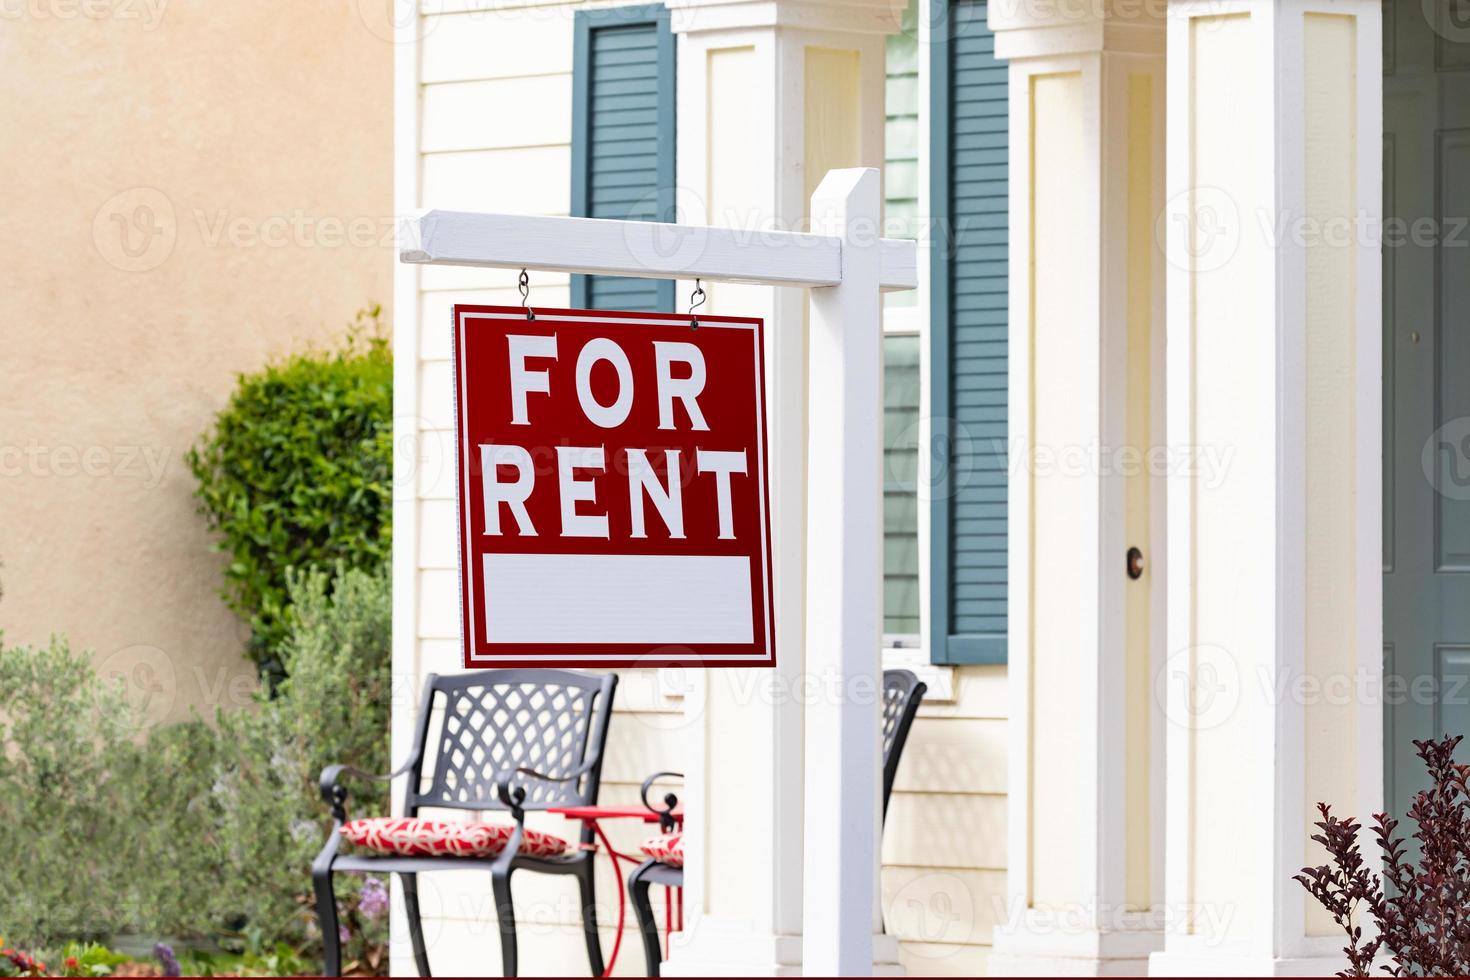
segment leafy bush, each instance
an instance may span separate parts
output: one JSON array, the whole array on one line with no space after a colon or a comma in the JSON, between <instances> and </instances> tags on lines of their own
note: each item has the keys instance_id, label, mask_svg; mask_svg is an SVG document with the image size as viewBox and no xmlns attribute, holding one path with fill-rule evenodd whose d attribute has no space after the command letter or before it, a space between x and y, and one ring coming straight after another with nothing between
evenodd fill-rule
<instances>
[{"instance_id":1,"label":"leafy bush","mask_svg":"<svg viewBox=\"0 0 1470 980\"><path fill-rule=\"evenodd\" d=\"M0 721L0 894L0 933L18 949L56 949L65 941L105 940L123 931L155 937L209 937L264 969L291 951L315 946L309 864L323 841L330 818L315 789L319 771L329 762L350 761L374 771L387 771L390 699L391 595L387 571L340 570L334 581L321 571L290 574L287 596L297 611L280 649L289 674L275 693L244 709L219 712L212 726L200 720L156 728L137 738L139 719L118 690L99 679L88 659L57 639L47 648L0 648L0 689L7 693ZM381 964L386 925L369 914L343 916L356 929L348 948L370 966ZM344 903L356 904L352 882L342 880Z\"/></svg>"},{"instance_id":2,"label":"leafy bush","mask_svg":"<svg viewBox=\"0 0 1470 980\"><path fill-rule=\"evenodd\" d=\"M342 348L333 352L314 351L287 358L254 374L241 374L233 397L186 459L200 484L195 494L212 530L220 535L216 549L229 555L223 597L251 626L250 656L268 677L277 678L284 668L278 649L288 634L288 569L330 569L338 563L370 571L381 565L390 554L392 383L392 354L378 327L379 307L360 313Z\"/></svg>"},{"instance_id":3,"label":"leafy bush","mask_svg":"<svg viewBox=\"0 0 1470 980\"><path fill-rule=\"evenodd\" d=\"M1390 976L1470 976L1470 787L1470 766L1452 761L1461 735L1437 740L1413 742L1431 777L1431 788L1418 793L1407 815L1419 829L1412 835L1422 851L1417 867L1406 856L1405 840L1394 835L1399 823L1383 812L1373 815L1373 837L1383 856L1383 878L1369 871L1358 842L1360 825L1355 819L1337 820L1326 803L1317 804L1323 819L1314 825L1322 832L1311 838L1324 846L1331 857L1330 865L1305 868L1295 877L1330 914L1347 935L1348 968L1338 976L1367 977L1378 954L1387 953L1392 960L1381 967ZM1363 927L1354 919L1361 906L1376 925L1376 934L1365 940Z\"/></svg>"},{"instance_id":4,"label":"leafy bush","mask_svg":"<svg viewBox=\"0 0 1470 980\"><path fill-rule=\"evenodd\" d=\"M84 938L100 935L117 916L118 855L108 853L118 821L114 802L123 791L114 774L130 729L130 709L120 693L100 684L86 655L74 654L64 640L55 637L46 648L0 647L0 690L4 690L5 708L0 713L0 855L4 856L0 887L0 932L17 945L41 945L65 936Z\"/></svg>"},{"instance_id":5,"label":"leafy bush","mask_svg":"<svg viewBox=\"0 0 1470 980\"><path fill-rule=\"evenodd\" d=\"M329 816L316 791L320 770L332 762L348 761L374 772L387 772L390 700L391 594L386 572L371 574L349 570L341 572L330 591L325 573L292 574L288 591L296 616L283 648L286 676L273 697L262 696L254 711L220 714L221 766L215 792L230 888L219 896L218 911L226 921L240 923L266 937L300 943L314 928L309 899L309 866L324 839ZM386 794L379 802L386 814Z\"/></svg>"},{"instance_id":6,"label":"leafy bush","mask_svg":"<svg viewBox=\"0 0 1470 980\"><path fill-rule=\"evenodd\" d=\"M216 774L217 739L212 729L200 722L161 727L134 741L141 720L120 691L97 676L87 655L73 652L63 639L54 639L47 648L0 647L0 686L7 694L5 711L0 712L0 854L13 855L3 874L5 897L0 904L0 929L20 945L51 946L65 939L92 940L135 929L165 934L203 932L208 925L201 915L217 888L218 855L210 793Z\"/></svg>"},{"instance_id":7,"label":"leafy bush","mask_svg":"<svg viewBox=\"0 0 1470 980\"><path fill-rule=\"evenodd\" d=\"M201 720L158 726L120 755L112 768L118 822L108 846L115 851L107 859L121 878L112 932L123 930L155 936L198 936L213 933L218 921L211 911L219 899L224 850L219 832L220 816L214 789L220 769L226 762L216 730Z\"/></svg>"}]
</instances>

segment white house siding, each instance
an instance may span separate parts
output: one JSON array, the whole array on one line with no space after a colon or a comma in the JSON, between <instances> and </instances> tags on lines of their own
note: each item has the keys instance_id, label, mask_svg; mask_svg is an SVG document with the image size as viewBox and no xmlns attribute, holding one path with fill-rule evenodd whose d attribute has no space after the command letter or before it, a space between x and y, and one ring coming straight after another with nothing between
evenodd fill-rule
<instances>
[{"instance_id":1,"label":"white house siding","mask_svg":"<svg viewBox=\"0 0 1470 980\"><path fill-rule=\"evenodd\" d=\"M584 4L439 0L422 5L426 13L399 54L398 208L430 207L566 215L570 206L573 12ZM912 975L971 975L983 972L992 926L1003 913L1005 818L1005 668L968 667L948 672L953 699L929 703L914 728L892 803L883 846L883 884L890 931L902 940L904 962ZM422 676L459 669L449 326L455 302L519 303L514 271L444 268L401 269L396 339L399 359L399 420L420 433L416 479L396 509L398 607L395 672L412 681L398 698L394 748L403 755ZM603 802L632 802L646 773L685 767L677 678L630 670L622 675L604 774ZM501 964L487 875L464 873L420 876L432 966L440 975L497 973ZM585 974L586 962L572 880L524 874L515 879L522 975ZM600 860L599 904L605 954L612 946L619 895L607 862ZM920 85L907 61L890 88L915 102L890 123L890 133L913 133ZM531 271L532 304L569 305L568 276ZM637 976L644 967L630 908L617 973ZM633 851L644 828L616 821L610 828L616 846ZM406 941L393 946L395 974L413 972ZM570 837L577 831L554 818L532 816L531 824ZM913 195L911 174L889 186L900 199Z\"/></svg>"},{"instance_id":2,"label":"white house siding","mask_svg":"<svg viewBox=\"0 0 1470 980\"><path fill-rule=\"evenodd\" d=\"M884 835L882 880L887 929L900 938L902 962L911 976L983 975L994 927L1005 920L1006 776L1005 668L975 666L952 669L953 701L929 701L915 722L895 784Z\"/></svg>"}]
</instances>

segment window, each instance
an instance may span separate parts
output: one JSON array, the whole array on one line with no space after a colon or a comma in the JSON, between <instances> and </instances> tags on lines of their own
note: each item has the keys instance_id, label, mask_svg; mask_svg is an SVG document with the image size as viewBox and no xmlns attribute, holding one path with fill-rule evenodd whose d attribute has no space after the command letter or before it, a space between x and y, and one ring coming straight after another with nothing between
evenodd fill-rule
<instances>
[{"instance_id":1,"label":"window","mask_svg":"<svg viewBox=\"0 0 1470 980\"><path fill-rule=\"evenodd\" d=\"M571 212L574 216L671 222L674 216L675 109L674 42L666 6L652 5L577 11L575 20L573 86L573 141ZM673 311L674 281L624 277L573 276L571 299L574 307L644 311Z\"/></svg>"},{"instance_id":2,"label":"window","mask_svg":"<svg viewBox=\"0 0 1470 980\"><path fill-rule=\"evenodd\" d=\"M885 296L884 327L884 634L887 647L917 648L920 644L920 570L918 476L918 438L921 413L920 366L921 335L915 290ZM886 51L885 236L916 238L918 217L918 0L910 0L898 32L888 37Z\"/></svg>"},{"instance_id":3,"label":"window","mask_svg":"<svg viewBox=\"0 0 1470 980\"><path fill-rule=\"evenodd\" d=\"M885 645L892 647L917 647L920 634L920 571L918 525L918 430L920 419L920 335L916 332L886 328L884 340L885 401L884 424L884 623Z\"/></svg>"},{"instance_id":4,"label":"window","mask_svg":"<svg viewBox=\"0 0 1470 980\"><path fill-rule=\"evenodd\" d=\"M985 0L928 0L951 5L931 17L931 208L934 218L930 310L930 406L934 481L931 511L929 655L935 663L1002 663L1006 660L1007 598L1007 503L1008 109L1007 67L995 58Z\"/></svg>"}]
</instances>

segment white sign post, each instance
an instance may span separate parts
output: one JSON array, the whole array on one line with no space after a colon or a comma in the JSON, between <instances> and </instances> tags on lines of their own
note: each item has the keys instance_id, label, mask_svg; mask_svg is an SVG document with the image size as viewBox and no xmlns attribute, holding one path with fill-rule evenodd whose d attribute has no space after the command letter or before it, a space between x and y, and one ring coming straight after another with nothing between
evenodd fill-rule
<instances>
[{"instance_id":1,"label":"white sign post","mask_svg":"<svg viewBox=\"0 0 1470 980\"><path fill-rule=\"evenodd\" d=\"M406 263L545 270L665 279L701 279L811 288L806 643L804 671L818 694L806 708L803 969L805 975L853 975L871 971L878 912L879 745L882 551L882 429L881 290L917 288L917 248L915 242L880 239L880 175L874 168L829 171L812 197L813 233L772 232L594 219L428 211L404 224L399 260Z\"/></svg>"}]
</instances>

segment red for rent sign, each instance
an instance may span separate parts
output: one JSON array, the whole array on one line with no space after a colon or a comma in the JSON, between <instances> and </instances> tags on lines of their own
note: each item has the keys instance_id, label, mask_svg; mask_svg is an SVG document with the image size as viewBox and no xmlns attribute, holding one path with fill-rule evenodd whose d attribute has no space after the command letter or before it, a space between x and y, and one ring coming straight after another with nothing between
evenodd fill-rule
<instances>
[{"instance_id":1,"label":"red for rent sign","mask_svg":"<svg viewBox=\"0 0 1470 980\"><path fill-rule=\"evenodd\" d=\"M761 319L701 316L695 329L688 316L537 308L531 320L523 308L457 305L454 314L460 563L466 666L768 666L774 664Z\"/></svg>"}]
</instances>

